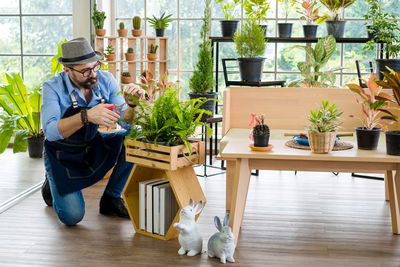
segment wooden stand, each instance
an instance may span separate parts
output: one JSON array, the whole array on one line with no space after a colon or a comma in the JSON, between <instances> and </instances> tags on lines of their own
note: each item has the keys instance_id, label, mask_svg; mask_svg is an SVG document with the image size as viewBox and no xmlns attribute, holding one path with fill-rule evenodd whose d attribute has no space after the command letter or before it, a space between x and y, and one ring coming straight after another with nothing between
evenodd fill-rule
<instances>
[{"instance_id":1,"label":"wooden stand","mask_svg":"<svg viewBox=\"0 0 400 267\"><path fill-rule=\"evenodd\" d=\"M131 140L128 140L126 146L126 160L135 163L134 167L123 191L122 195L125 202L136 233L142 234L164 240L167 240L178 237L179 233L172 225L179 220L179 212L175 215L174 219L165 236L158 235L143 231L139 227L139 182L157 178L163 178L168 179L180 208L188 205L190 198L197 202L201 200L206 203L205 197L193 168L192 164L200 164L204 163L204 142L192 143L192 155L188 157L188 151L184 145L169 147L136 141L134 146Z\"/></svg>"},{"instance_id":2,"label":"wooden stand","mask_svg":"<svg viewBox=\"0 0 400 267\"><path fill-rule=\"evenodd\" d=\"M132 78L133 82L140 82L140 76L144 71L149 70L156 77L157 73L161 77L167 70L168 52L168 37L112 37L106 36L102 37L96 36L95 49L96 50L104 53L105 48L110 45L114 47L117 54L117 60L113 61L106 61L108 64L108 71L118 80L120 80L120 76L123 71L129 72ZM148 60L147 55L151 44L159 46L157 53L157 60ZM129 47L133 47L136 58L133 60L125 60L125 54ZM107 43L105 46L105 39L107 39ZM128 66L124 66L125 62ZM119 69L116 68L119 64Z\"/></svg>"}]
</instances>

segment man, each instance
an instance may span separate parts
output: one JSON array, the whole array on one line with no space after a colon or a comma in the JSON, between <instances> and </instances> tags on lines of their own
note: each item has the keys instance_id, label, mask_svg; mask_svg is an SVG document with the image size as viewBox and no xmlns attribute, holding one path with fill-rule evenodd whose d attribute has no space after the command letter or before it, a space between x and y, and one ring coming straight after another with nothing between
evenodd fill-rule
<instances>
[{"instance_id":1,"label":"man","mask_svg":"<svg viewBox=\"0 0 400 267\"><path fill-rule=\"evenodd\" d=\"M114 168L100 201L100 213L122 217L129 217L125 206L121 197L121 193L132 168L133 164L125 161L125 149L123 145L124 136L128 133L130 125L123 122L119 123L127 130L118 131L113 133L98 133L98 126L113 127L119 119L132 119L132 111L135 107L134 103L128 96L126 106L120 113L114 111L116 106L124 105L125 101L123 95L116 95L120 90L116 81L110 73L100 71L102 54L94 51L85 38L76 38L61 45L62 57L58 58L58 62L63 64L63 72L43 84L43 102L41 111L43 130L46 136L44 154L44 160L47 178L42 190L46 203L53 206L61 222L67 225L74 225L82 220L85 212L85 204L81 190L99 181L113 166ZM144 95L144 90L133 84L129 84L123 91L139 98Z\"/></svg>"}]
</instances>

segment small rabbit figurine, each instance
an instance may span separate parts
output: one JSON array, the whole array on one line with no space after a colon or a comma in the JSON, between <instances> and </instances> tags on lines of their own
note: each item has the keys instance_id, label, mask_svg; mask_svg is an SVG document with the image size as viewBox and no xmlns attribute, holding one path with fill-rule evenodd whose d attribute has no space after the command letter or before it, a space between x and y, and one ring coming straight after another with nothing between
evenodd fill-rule
<instances>
[{"instance_id":1,"label":"small rabbit figurine","mask_svg":"<svg viewBox=\"0 0 400 267\"><path fill-rule=\"evenodd\" d=\"M201 200L194 207L194 203L192 199L190 199L189 205L183 208L180 213L180 220L173 225L180 233L178 239L181 247L178 251L178 255L183 255L187 253L188 256L194 256L202 252L202 243L203 241L197 224L195 221L195 215L199 214L203 207L203 201Z\"/></svg>"},{"instance_id":2,"label":"small rabbit figurine","mask_svg":"<svg viewBox=\"0 0 400 267\"><path fill-rule=\"evenodd\" d=\"M229 214L226 214L224 220L223 227L221 226L221 222L218 216L214 216L214 222L216 227L219 231L211 236L208 242L208 257L216 257L220 258L220 262L226 263L226 260L230 262L235 262L233 257L235 249L234 236L232 232L230 227L228 226L229 222Z\"/></svg>"}]
</instances>

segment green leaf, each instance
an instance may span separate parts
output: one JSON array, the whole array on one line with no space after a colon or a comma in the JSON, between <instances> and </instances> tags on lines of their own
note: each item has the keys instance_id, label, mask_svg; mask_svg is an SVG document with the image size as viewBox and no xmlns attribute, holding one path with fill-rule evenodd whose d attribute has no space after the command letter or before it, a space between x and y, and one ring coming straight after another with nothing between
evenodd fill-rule
<instances>
[{"instance_id":1,"label":"green leaf","mask_svg":"<svg viewBox=\"0 0 400 267\"><path fill-rule=\"evenodd\" d=\"M22 130L17 130L15 133L15 137L13 145L13 153L22 152L26 152L27 148L27 144L28 132L29 134L28 130L24 129Z\"/></svg>"}]
</instances>

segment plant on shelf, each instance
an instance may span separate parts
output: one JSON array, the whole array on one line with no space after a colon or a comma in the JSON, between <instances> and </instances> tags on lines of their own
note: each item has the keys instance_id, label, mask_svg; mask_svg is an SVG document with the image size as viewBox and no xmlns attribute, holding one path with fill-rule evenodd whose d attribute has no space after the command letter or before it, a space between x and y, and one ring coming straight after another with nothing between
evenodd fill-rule
<instances>
[{"instance_id":1,"label":"plant on shelf","mask_svg":"<svg viewBox=\"0 0 400 267\"><path fill-rule=\"evenodd\" d=\"M132 36L136 37L140 37L142 33L141 26L141 18L138 16L134 16L132 19L132 26L133 28L131 32L132 32Z\"/></svg>"},{"instance_id":2,"label":"plant on shelf","mask_svg":"<svg viewBox=\"0 0 400 267\"><path fill-rule=\"evenodd\" d=\"M15 135L13 146L13 151L14 153L26 151L28 147L30 157L41 157L43 147L44 135L41 129L40 116L40 112L42 100L42 96L41 87L36 87L29 93L19 73L5 73L3 76L3 85L0 86L0 106L3 110L0 114L0 153L4 152L8 145L12 136Z\"/></svg>"},{"instance_id":3,"label":"plant on shelf","mask_svg":"<svg viewBox=\"0 0 400 267\"><path fill-rule=\"evenodd\" d=\"M332 35L336 38L342 38L344 34L345 25L344 16L344 10L349 6L357 0L319 0L324 6L328 9L330 14L325 14L318 19L319 24L326 21L328 35Z\"/></svg>"},{"instance_id":4,"label":"plant on shelf","mask_svg":"<svg viewBox=\"0 0 400 267\"><path fill-rule=\"evenodd\" d=\"M268 147L270 132L269 128L264 122L264 114L259 115L255 114L251 114L252 116L252 120L249 125L250 127L254 124L253 128L251 132L252 138L254 142L254 146L257 147Z\"/></svg>"},{"instance_id":5,"label":"plant on shelf","mask_svg":"<svg viewBox=\"0 0 400 267\"><path fill-rule=\"evenodd\" d=\"M329 104L329 100L323 100L319 108L315 110L310 110L310 113L307 118L311 124L308 128L308 133L310 148L313 153L329 153L333 149L336 138L336 131L342 123L340 120L340 116L344 113L334 104Z\"/></svg>"},{"instance_id":6,"label":"plant on shelf","mask_svg":"<svg viewBox=\"0 0 400 267\"><path fill-rule=\"evenodd\" d=\"M233 39L234 41L237 53L240 57L238 58L240 73L242 81L253 82L257 82L261 81L262 70L265 58L259 57L264 54L265 48L265 41L264 34L261 28L255 21L251 19L247 19L243 24L241 30L235 33L235 35Z\"/></svg>"},{"instance_id":7,"label":"plant on shelf","mask_svg":"<svg viewBox=\"0 0 400 267\"><path fill-rule=\"evenodd\" d=\"M235 16L235 6L242 3L243 0L216 0L216 4L220 4L222 12L224 16L224 20L220 21L222 36L225 37L233 37L238 25L239 20L234 20Z\"/></svg>"},{"instance_id":8,"label":"plant on shelf","mask_svg":"<svg viewBox=\"0 0 400 267\"><path fill-rule=\"evenodd\" d=\"M248 18L256 20L261 27L263 28L264 34L265 36L267 29L267 25L261 23L268 21L267 20L267 12L270 8L270 4L267 1L263 0L244 0L243 5L244 11Z\"/></svg>"},{"instance_id":9,"label":"plant on shelf","mask_svg":"<svg viewBox=\"0 0 400 267\"><path fill-rule=\"evenodd\" d=\"M307 59L306 61L297 63L297 66L301 73L302 79L293 81L289 83L288 87L319 87L324 88L334 86L336 79L336 75L334 72L343 69L341 68L335 68L328 70L321 70L327 63L329 59L335 51L336 47L336 39L330 35L323 38L320 38L314 48L307 46L295 46L291 48L294 49L298 48L303 49L306 53Z\"/></svg>"},{"instance_id":10,"label":"plant on shelf","mask_svg":"<svg viewBox=\"0 0 400 267\"><path fill-rule=\"evenodd\" d=\"M357 84L352 83L346 85L349 89L357 95L356 101L359 105L360 103L362 114L366 117L362 118L352 115L351 116L360 120L363 126L356 128L358 148L363 149L372 150L377 148L380 133L382 128L386 128L387 126L395 121L395 117L388 107L389 101L392 97L382 91L382 87L377 84L377 77L373 72L367 81L365 81L367 88L363 88Z\"/></svg>"},{"instance_id":11,"label":"plant on shelf","mask_svg":"<svg viewBox=\"0 0 400 267\"><path fill-rule=\"evenodd\" d=\"M104 36L106 32L106 31L104 28L104 22L106 18L105 12L103 11L99 11L96 4L94 4L93 14L92 18L96 31L96 35L99 36Z\"/></svg>"},{"instance_id":12,"label":"plant on shelf","mask_svg":"<svg viewBox=\"0 0 400 267\"><path fill-rule=\"evenodd\" d=\"M126 29L125 28L125 24L122 22L120 22L118 32L118 36L121 37L126 37L127 35L128 30Z\"/></svg>"},{"instance_id":13,"label":"plant on shelf","mask_svg":"<svg viewBox=\"0 0 400 267\"><path fill-rule=\"evenodd\" d=\"M126 60L135 60L135 58L134 49L131 47L130 46L127 50L127 53L126 51L125 56Z\"/></svg>"},{"instance_id":14,"label":"plant on shelf","mask_svg":"<svg viewBox=\"0 0 400 267\"><path fill-rule=\"evenodd\" d=\"M105 52L106 59L107 61L111 61L115 60L116 55L115 54L115 48L112 46L110 45L106 47Z\"/></svg>"},{"instance_id":15,"label":"plant on shelf","mask_svg":"<svg viewBox=\"0 0 400 267\"><path fill-rule=\"evenodd\" d=\"M296 3L296 0L278 0L283 6L285 21L285 23L287 23L290 11L293 9Z\"/></svg>"},{"instance_id":16,"label":"plant on shelf","mask_svg":"<svg viewBox=\"0 0 400 267\"><path fill-rule=\"evenodd\" d=\"M126 83L124 84L130 83L132 82L132 78L130 73L128 72L122 72L121 77L121 83Z\"/></svg>"},{"instance_id":17,"label":"plant on shelf","mask_svg":"<svg viewBox=\"0 0 400 267\"><path fill-rule=\"evenodd\" d=\"M304 0L301 2L301 8L299 7L295 8L298 10L296 12L301 15L300 19L306 21L306 25L303 25L304 37L316 37L317 29L318 29L318 25L314 25L320 17L319 14L319 6L317 5L318 1L316 0Z\"/></svg>"},{"instance_id":18,"label":"plant on shelf","mask_svg":"<svg viewBox=\"0 0 400 267\"><path fill-rule=\"evenodd\" d=\"M147 55L149 61L150 60L156 60L157 58L157 53L158 45L151 44L149 48L149 51Z\"/></svg>"},{"instance_id":19,"label":"plant on shelf","mask_svg":"<svg viewBox=\"0 0 400 267\"><path fill-rule=\"evenodd\" d=\"M170 25L168 24L174 20L170 19L170 18L172 15L173 14L165 15L165 12L158 18L153 15L153 17L148 19L150 26L155 29L157 38L158 37L163 37L165 29Z\"/></svg>"},{"instance_id":20,"label":"plant on shelf","mask_svg":"<svg viewBox=\"0 0 400 267\"><path fill-rule=\"evenodd\" d=\"M296 0L278 0L278 2L282 3L285 16L285 22L283 23L278 23L278 33L279 37L291 38L292 32L293 23L288 23L288 19L289 13L294 6L296 2Z\"/></svg>"}]
</instances>

